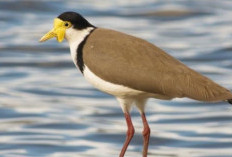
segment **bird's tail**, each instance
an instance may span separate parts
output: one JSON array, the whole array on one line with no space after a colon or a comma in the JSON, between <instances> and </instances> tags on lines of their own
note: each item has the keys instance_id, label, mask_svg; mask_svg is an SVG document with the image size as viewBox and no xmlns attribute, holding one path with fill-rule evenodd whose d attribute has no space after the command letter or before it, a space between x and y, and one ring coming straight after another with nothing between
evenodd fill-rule
<instances>
[{"instance_id":1,"label":"bird's tail","mask_svg":"<svg viewBox=\"0 0 232 157\"><path fill-rule=\"evenodd\" d=\"M232 99L228 99L228 101L227 99L228 103L232 104Z\"/></svg>"}]
</instances>

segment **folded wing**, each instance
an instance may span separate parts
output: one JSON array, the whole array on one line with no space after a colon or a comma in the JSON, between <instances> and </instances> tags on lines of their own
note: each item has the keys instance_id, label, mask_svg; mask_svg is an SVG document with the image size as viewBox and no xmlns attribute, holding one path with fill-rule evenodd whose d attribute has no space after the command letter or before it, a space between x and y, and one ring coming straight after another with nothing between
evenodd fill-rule
<instances>
[{"instance_id":1,"label":"folded wing","mask_svg":"<svg viewBox=\"0 0 232 157\"><path fill-rule=\"evenodd\" d=\"M126 34L111 30L99 28L97 28L90 36L87 40L83 50L84 63L96 74L101 78L110 82L126 86L135 89L151 93L167 96L171 98L180 97L188 97L196 100L205 101L218 101L230 99L232 98L231 92L223 87L217 84L211 80L189 68L162 50L150 43L146 41Z\"/></svg>"}]
</instances>

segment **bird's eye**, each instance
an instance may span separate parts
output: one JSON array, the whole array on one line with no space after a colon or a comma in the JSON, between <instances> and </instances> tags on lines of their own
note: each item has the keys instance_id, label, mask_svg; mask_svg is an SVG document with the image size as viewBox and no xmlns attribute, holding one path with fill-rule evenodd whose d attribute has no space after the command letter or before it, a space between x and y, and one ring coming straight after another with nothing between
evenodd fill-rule
<instances>
[{"instance_id":1,"label":"bird's eye","mask_svg":"<svg viewBox=\"0 0 232 157\"><path fill-rule=\"evenodd\" d=\"M69 23L65 23L65 26L68 27L69 25Z\"/></svg>"}]
</instances>

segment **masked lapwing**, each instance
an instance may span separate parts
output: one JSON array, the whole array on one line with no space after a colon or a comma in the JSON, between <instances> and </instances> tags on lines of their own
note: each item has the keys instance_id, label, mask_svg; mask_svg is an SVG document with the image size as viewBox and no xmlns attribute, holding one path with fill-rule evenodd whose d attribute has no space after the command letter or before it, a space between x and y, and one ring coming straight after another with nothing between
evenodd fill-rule
<instances>
[{"instance_id":1,"label":"masked lapwing","mask_svg":"<svg viewBox=\"0 0 232 157\"><path fill-rule=\"evenodd\" d=\"M54 19L54 28L39 40L42 42L54 37L61 43L65 38L69 44L72 58L74 63L84 76L92 85L100 90L116 97L124 113L128 129L125 142L119 157L123 157L130 142L134 134L134 128L131 120L130 113L131 106L135 105L138 109L141 115L144 128L143 133L144 140L143 149L143 157L147 157L150 133L150 129L145 116L144 109L146 102L148 98L153 98L166 100L170 100L174 98L181 98L185 97L200 101L211 102L226 101L232 104L232 94L230 91L197 72L188 67L156 46L142 39L123 33L113 30L95 27L79 14L74 12L65 12Z\"/></svg>"}]
</instances>

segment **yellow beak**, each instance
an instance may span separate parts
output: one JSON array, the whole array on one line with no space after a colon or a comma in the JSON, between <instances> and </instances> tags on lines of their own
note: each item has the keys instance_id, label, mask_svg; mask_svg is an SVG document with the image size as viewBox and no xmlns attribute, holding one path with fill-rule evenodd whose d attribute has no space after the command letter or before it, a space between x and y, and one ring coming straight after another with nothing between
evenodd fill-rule
<instances>
[{"instance_id":1,"label":"yellow beak","mask_svg":"<svg viewBox=\"0 0 232 157\"><path fill-rule=\"evenodd\" d=\"M66 23L58 18L55 18L54 21L54 26L52 30L51 30L40 39L40 42L43 42L50 39L54 37L56 37L58 42L62 42L65 36L65 34L66 28L64 23Z\"/></svg>"}]
</instances>

